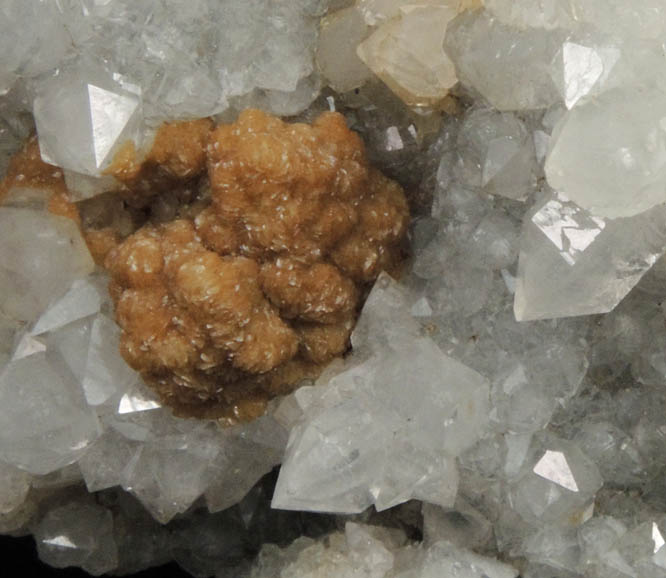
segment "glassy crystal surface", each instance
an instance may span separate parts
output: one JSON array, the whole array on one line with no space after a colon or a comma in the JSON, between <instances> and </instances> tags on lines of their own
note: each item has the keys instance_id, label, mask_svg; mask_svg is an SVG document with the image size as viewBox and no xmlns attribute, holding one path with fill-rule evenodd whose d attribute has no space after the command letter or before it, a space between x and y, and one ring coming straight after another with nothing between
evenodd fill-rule
<instances>
[{"instance_id":1,"label":"glassy crystal surface","mask_svg":"<svg viewBox=\"0 0 666 578\"><path fill-rule=\"evenodd\" d=\"M39 139L41 155L44 161L75 172L98 177L103 169L107 168L119 148L128 141L139 141L142 121L142 109L140 92L138 88L116 80L105 70L95 64L81 62L40 83L38 87L33 109Z\"/></svg>"},{"instance_id":2,"label":"glassy crystal surface","mask_svg":"<svg viewBox=\"0 0 666 578\"><path fill-rule=\"evenodd\" d=\"M521 28L508 26L493 18L485 10L460 14L448 27L444 44L447 53L455 65L458 77L462 83L476 91L499 111L546 108L559 101L558 92L550 71L550 64L566 36L562 30L545 31L541 29Z\"/></svg>"},{"instance_id":3,"label":"glassy crystal surface","mask_svg":"<svg viewBox=\"0 0 666 578\"><path fill-rule=\"evenodd\" d=\"M90 339L83 381L83 387L87 402L92 406L100 405L108 400L117 393L125 391L135 382L139 379L138 374L128 366L120 354L120 329L113 321L101 313L95 317L90 330Z\"/></svg>"},{"instance_id":4,"label":"glassy crystal surface","mask_svg":"<svg viewBox=\"0 0 666 578\"><path fill-rule=\"evenodd\" d=\"M584 521L587 514L587 509L603 482L598 470L592 461L586 456L572 443L546 435L537 437L533 440L532 451L524 463L523 472L512 484L510 492L512 506L526 522L537 525L549 523L564 524L568 522L575 526L575 520Z\"/></svg>"},{"instance_id":5,"label":"glassy crystal surface","mask_svg":"<svg viewBox=\"0 0 666 578\"><path fill-rule=\"evenodd\" d=\"M76 224L69 219L26 209L9 208L3 207L0 211L0 269L0 306L3 313L9 317L24 321L34 320L55 299L61 296L75 280L84 277L93 270L94 264Z\"/></svg>"},{"instance_id":6,"label":"glassy crystal surface","mask_svg":"<svg viewBox=\"0 0 666 578\"><path fill-rule=\"evenodd\" d=\"M406 296L391 279L384 275L377 283L365 306L352 341L358 355L370 355L365 361L352 362L348 370L338 374L332 380L309 391L307 400L299 401L305 414L304 420L292 429L273 502L274 507L322 511L359 512L372 504L381 510L413 498L419 498L445 506L452 506L457 480L454 457L473 444L487 427L488 383L479 374L443 354L429 339L410 335L410 324L402 325L401 318L409 318ZM410 389L403 388L408 379Z\"/></svg>"},{"instance_id":7,"label":"glassy crystal surface","mask_svg":"<svg viewBox=\"0 0 666 578\"><path fill-rule=\"evenodd\" d=\"M117 567L118 559L117 547L113 535L113 519L110 511L93 503L85 504L73 503L53 509L43 518L35 532L36 541L40 558L51 566L62 568L70 566L79 566L93 575L101 575Z\"/></svg>"},{"instance_id":8,"label":"glassy crystal surface","mask_svg":"<svg viewBox=\"0 0 666 578\"><path fill-rule=\"evenodd\" d=\"M458 13L458 7L444 4L422 5L408 6L394 18L383 24L358 46L358 55L365 64L408 104L419 106L434 104L445 97L457 81L454 67L442 47L447 25Z\"/></svg>"},{"instance_id":9,"label":"glassy crystal surface","mask_svg":"<svg viewBox=\"0 0 666 578\"><path fill-rule=\"evenodd\" d=\"M43 349L36 346L16 357L6 366L0 376L0 424L5 433L0 441L0 458L9 463L36 474L46 474L73 462L78 459L99 435L100 430L97 418L86 403L79 383L63 362Z\"/></svg>"},{"instance_id":10,"label":"glassy crystal surface","mask_svg":"<svg viewBox=\"0 0 666 578\"><path fill-rule=\"evenodd\" d=\"M64 176L68 191L68 198L73 202L81 201L107 192L111 192L118 189L119 184L113 177L109 176L94 177L71 171L65 169Z\"/></svg>"},{"instance_id":11,"label":"glassy crystal surface","mask_svg":"<svg viewBox=\"0 0 666 578\"><path fill-rule=\"evenodd\" d=\"M372 73L356 54L356 47L368 35L368 28L363 19L361 12L355 7L350 7L330 14L322 20L318 38L316 57L318 67L330 86L337 91L344 92L351 90L360 86L369 79Z\"/></svg>"},{"instance_id":12,"label":"glassy crystal surface","mask_svg":"<svg viewBox=\"0 0 666 578\"><path fill-rule=\"evenodd\" d=\"M537 175L536 156L533 137L523 122L512 113L501 113L486 109L481 109L470 113L466 116L460 129L461 133L458 139L461 161L459 171L463 171L467 182L481 188L489 193L523 201L534 189Z\"/></svg>"},{"instance_id":13,"label":"glassy crystal surface","mask_svg":"<svg viewBox=\"0 0 666 578\"><path fill-rule=\"evenodd\" d=\"M103 302L108 299L105 293L105 278L93 276L88 276L74 281L68 291L42 314L30 330L30 335L37 335L56 330L69 324L99 312Z\"/></svg>"},{"instance_id":14,"label":"glassy crystal surface","mask_svg":"<svg viewBox=\"0 0 666 578\"><path fill-rule=\"evenodd\" d=\"M564 0L484 0L485 7L502 22L519 27L528 27L549 29L558 28L568 28L573 26L576 16L576 2L571 2Z\"/></svg>"},{"instance_id":15,"label":"glassy crystal surface","mask_svg":"<svg viewBox=\"0 0 666 578\"><path fill-rule=\"evenodd\" d=\"M637 90L630 88L607 91L592 102L575 107L566 115L555 129L552 143L545 167L549 185L561 191L575 203L600 216L613 218L633 216L664 202L664 152L666 145L666 129L662 126L666 113L666 102L661 91L654 89ZM616 120L608 125L608 118Z\"/></svg>"},{"instance_id":16,"label":"glassy crystal surface","mask_svg":"<svg viewBox=\"0 0 666 578\"><path fill-rule=\"evenodd\" d=\"M37 123L44 159L57 163L85 226L111 223L122 238L145 219L164 219L162 208L128 209L111 192L119 185L101 172L128 139L140 146L161 122L209 116L226 121L248 106L307 121L323 110L339 110L366 142L370 161L405 186L412 202L411 258L395 284L386 278L371 292L348 355L332 364L317 383L305 385L253 422L228 428L174 417L120 358L105 278L96 273L76 223L48 214L51 191L13 175L0 216L0 533L36 534L42 558L53 565L80 565L90 573L130 574L173 559L192 576L283 578L664 578L666 574L666 451L666 267L664 226L665 9L661 0L471 0L301 0L297 2L218 0L57 0L6 0L0 11L0 177ZM278 464L285 460L271 509Z\"/></svg>"},{"instance_id":17,"label":"glassy crystal surface","mask_svg":"<svg viewBox=\"0 0 666 578\"><path fill-rule=\"evenodd\" d=\"M580 207L561 194L553 194L532 214L527 216L524 224L514 308L516 318L520 321L608 312L618 304L654 264L666 248L666 212L662 205L634 217L607 219L595 215Z\"/></svg>"},{"instance_id":18,"label":"glassy crystal surface","mask_svg":"<svg viewBox=\"0 0 666 578\"><path fill-rule=\"evenodd\" d=\"M20 76L32 76L46 72L57 66L71 48L71 40L65 25L66 20L60 12L57 4L38 0L7 0L0 9L0 35L1 40L0 75L0 96L8 91Z\"/></svg>"}]
</instances>

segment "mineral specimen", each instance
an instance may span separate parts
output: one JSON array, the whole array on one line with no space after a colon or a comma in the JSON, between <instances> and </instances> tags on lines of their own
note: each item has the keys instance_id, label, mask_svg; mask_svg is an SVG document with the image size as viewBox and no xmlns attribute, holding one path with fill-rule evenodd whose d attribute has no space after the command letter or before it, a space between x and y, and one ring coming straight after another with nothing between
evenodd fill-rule
<instances>
[{"instance_id":1,"label":"mineral specimen","mask_svg":"<svg viewBox=\"0 0 666 578\"><path fill-rule=\"evenodd\" d=\"M552 194L525 223L523 232L525 243L520 256L515 302L515 317L520 320L538 319L608 312L619 303L666 250L666 208L661 205L633 217L605 219L586 211L562 195ZM573 290L582 291L577 299L573 300L569 297ZM612 260L606 260L603 255L613 254Z\"/></svg>"},{"instance_id":2,"label":"mineral specimen","mask_svg":"<svg viewBox=\"0 0 666 578\"><path fill-rule=\"evenodd\" d=\"M442 100L457 81L454 67L442 47L447 25L459 12L458 0L420 4L394 3L395 14L384 23L358 46L358 54L368 67L408 104L418 106L433 105Z\"/></svg>"},{"instance_id":3,"label":"mineral specimen","mask_svg":"<svg viewBox=\"0 0 666 578\"><path fill-rule=\"evenodd\" d=\"M55 566L78 565L93 574L128 574L173 560L192 576L224 578L666 578L666 392L664 121L666 9L662 0L142 0L6 0L0 3L0 277L0 533L33 534L40 557ZM165 401L200 418L177 417ZM410 240L412 259L402 260L401 243Z\"/></svg>"},{"instance_id":4,"label":"mineral specimen","mask_svg":"<svg viewBox=\"0 0 666 578\"><path fill-rule=\"evenodd\" d=\"M369 297L352 338L354 353L348 367L327 382L325 378L307 395L301 390L295 394L306 418L293 426L273 502L274 507L322 511L361 512L373 503L380 511L412 498L423 499L445 506L453 506L458 480L455 457L474 444L488 426L489 384L482 376L443 354L432 341L419 335L418 324L411 319L407 305L408 298L390 278L381 276ZM327 442L319 444L322 435ZM403 322L398 328L396 319Z\"/></svg>"},{"instance_id":5,"label":"mineral specimen","mask_svg":"<svg viewBox=\"0 0 666 578\"><path fill-rule=\"evenodd\" d=\"M564 194L575 203L601 217L632 217L666 201L664 173L665 169L663 152L666 146L666 130L659 124L666 114L666 103L661 89L646 89L637 94L634 90L617 89L605 92L592 102L574 107L556 127L545 169L549 185ZM579 154L574 153L573 143L585 150L584 162ZM609 127L606 123L609 117L619 119Z\"/></svg>"},{"instance_id":6,"label":"mineral specimen","mask_svg":"<svg viewBox=\"0 0 666 578\"><path fill-rule=\"evenodd\" d=\"M266 399L319 372L321 365L344 352L364 288L383 269L396 270L410 213L401 188L368 166L361 140L348 130L341 116L325 113L311 127L301 124L290 125L258 111L244 111L235 124L218 126L201 144L198 156L170 145L166 132L159 134L148 160L139 166L112 168L139 197L147 181L150 194L156 194L155 173L160 172L186 179L200 172L207 157L212 204L198 213L193 220L182 219L155 226L148 223L109 252L104 263L111 274L117 320L122 328L121 345L124 358L156 388L162 399L182 413L242 418L257 415Z\"/></svg>"}]
</instances>

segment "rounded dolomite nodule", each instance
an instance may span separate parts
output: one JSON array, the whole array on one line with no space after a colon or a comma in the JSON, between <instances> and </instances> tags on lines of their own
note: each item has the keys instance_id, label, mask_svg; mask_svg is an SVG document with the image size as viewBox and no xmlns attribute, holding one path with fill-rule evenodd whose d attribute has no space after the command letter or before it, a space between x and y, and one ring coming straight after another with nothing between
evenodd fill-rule
<instances>
[{"instance_id":1,"label":"rounded dolomite nodule","mask_svg":"<svg viewBox=\"0 0 666 578\"><path fill-rule=\"evenodd\" d=\"M111 173L124 183L124 197L137 206L159 203L163 189L187 186L210 187L210 201L167 222L148 223L117 244L100 242L98 230L90 236L106 255L97 255L111 274L117 321L122 328L121 349L123 356L179 414L247 420L261 413L268 398L290 390L304 378L317 376L324 364L345 352L364 293L382 270L396 270L401 260L409 212L402 188L369 166L361 139L347 128L343 116L326 112L311 125L289 124L257 110L245 110L234 124L214 126L206 121L167 125L159 131L152 150L142 164L129 151L112 166Z\"/></svg>"}]
</instances>

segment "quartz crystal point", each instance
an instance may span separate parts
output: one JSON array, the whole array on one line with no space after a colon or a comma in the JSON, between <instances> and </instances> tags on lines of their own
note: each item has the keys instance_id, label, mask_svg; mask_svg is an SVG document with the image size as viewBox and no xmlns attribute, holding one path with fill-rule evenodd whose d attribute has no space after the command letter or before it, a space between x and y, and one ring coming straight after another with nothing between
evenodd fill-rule
<instances>
[{"instance_id":1,"label":"quartz crystal point","mask_svg":"<svg viewBox=\"0 0 666 578\"><path fill-rule=\"evenodd\" d=\"M537 170L535 146L532 134L524 123L513 113L502 113L487 109L481 109L472 112L466 116L461 127L458 142L460 158L459 168L467 183L482 188L485 192L523 201L535 188Z\"/></svg>"},{"instance_id":2,"label":"quartz crystal point","mask_svg":"<svg viewBox=\"0 0 666 578\"><path fill-rule=\"evenodd\" d=\"M559 92L552 76L551 63L566 37L565 32L561 30L523 29L507 26L491 16L486 10L462 13L448 27L444 44L446 52L453 62L459 79L462 83L478 92L494 107L502 111L547 108L559 101Z\"/></svg>"},{"instance_id":3,"label":"quartz crystal point","mask_svg":"<svg viewBox=\"0 0 666 578\"><path fill-rule=\"evenodd\" d=\"M118 564L118 552L113 533L113 517L110 510L94 503L73 502L49 511L39 524L35 532L38 551L41 560L52 566L60 568L71 566L78 566L95 576L114 570Z\"/></svg>"},{"instance_id":4,"label":"quartz crystal point","mask_svg":"<svg viewBox=\"0 0 666 578\"><path fill-rule=\"evenodd\" d=\"M601 488L603 481L594 463L573 443L555 437L550 434L537 434L534 439L520 473L512 483L509 491L511 507L527 522L538 526L546 524L573 524L577 520L584 521L587 509L592 502L597 491Z\"/></svg>"},{"instance_id":5,"label":"quartz crystal point","mask_svg":"<svg viewBox=\"0 0 666 578\"><path fill-rule=\"evenodd\" d=\"M47 474L76 461L100 434L100 427L96 416L86 403L80 384L64 362L56 353L46 351L46 346L36 339L26 336L16 349L15 356L0 374L0 427L4 433L0 440L0 459L35 474Z\"/></svg>"},{"instance_id":6,"label":"quartz crystal point","mask_svg":"<svg viewBox=\"0 0 666 578\"><path fill-rule=\"evenodd\" d=\"M330 86L338 92L345 92L361 86L372 74L368 68L359 58L356 52L356 47L367 35L369 29L357 7L350 7L333 13L322 19L318 40L316 55L318 67Z\"/></svg>"},{"instance_id":7,"label":"quartz crystal point","mask_svg":"<svg viewBox=\"0 0 666 578\"><path fill-rule=\"evenodd\" d=\"M516 319L521 321L603 313L610 311L621 301L666 250L666 206L660 205L633 217L608 219L593 215L560 194L554 193L533 212L527 215L524 223L514 305Z\"/></svg>"},{"instance_id":8,"label":"quartz crystal point","mask_svg":"<svg viewBox=\"0 0 666 578\"><path fill-rule=\"evenodd\" d=\"M2 207L0 212L0 311L5 315L16 320L33 321L54 300L63 295L75 280L84 277L93 270L94 264L77 226L71 219L26 209Z\"/></svg>"},{"instance_id":9,"label":"quartz crystal point","mask_svg":"<svg viewBox=\"0 0 666 578\"><path fill-rule=\"evenodd\" d=\"M419 336L418 325L411 319L407 297L396 283L384 274L377 282L365 305L352 341L355 352L350 365L326 384L295 393L305 417L292 429L272 505L278 508L352 513L361 511L373 503L377 509L385 509L413 498L448 506L453 504L457 483L455 457L475 442L487 427L489 384L479 374L443 354L430 339Z\"/></svg>"},{"instance_id":10,"label":"quartz crystal point","mask_svg":"<svg viewBox=\"0 0 666 578\"><path fill-rule=\"evenodd\" d=\"M139 88L126 82L117 76L113 77L97 65L83 61L76 65L63 69L59 74L39 83L33 109L39 140L42 159L46 162L85 175L98 176L109 165L120 146L130 140L138 142L141 135L143 117L140 92Z\"/></svg>"},{"instance_id":11,"label":"quartz crystal point","mask_svg":"<svg viewBox=\"0 0 666 578\"><path fill-rule=\"evenodd\" d=\"M660 89L638 89L629 87L608 91L591 102L574 107L555 128L545 170L550 186L565 193L571 201L601 217L630 217L666 201L666 99Z\"/></svg>"},{"instance_id":12,"label":"quartz crystal point","mask_svg":"<svg viewBox=\"0 0 666 578\"><path fill-rule=\"evenodd\" d=\"M89 276L84 278L76 280L62 297L51 305L38 319L30 331L30 335L37 335L56 330L69 324L99 312L103 302L108 299L105 285L109 279L93 276Z\"/></svg>"},{"instance_id":13,"label":"quartz crystal point","mask_svg":"<svg viewBox=\"0 0 666 578\"><path fill-rule=\"evenodd\" d=\"M623 80L622 75L629 77L629 72L623 69L626 63L620 61L622 53L618 46L611 44L607 44L594 38L574 38L564 42L553 63L553 77L568 110L573 108L576 104L592 97Z\"/></svg>"},{"instance_id":14,"label":"quartz crystal point","mask_svg":"<svg viewBox=\"0 0 666 578\"><path fill-rule=\"evenodd\" d=\"M72 202L78 202L108 192L112 192L118 190L119 184L117 180L111 176L106 175L99 177L95 177L71 171L65 170L63 171L68 193L68 199Z\"/></svg>"},{"instance_id":15,"label":"quartz crystal point","mask_svg":"<svg viewBox=\"0 0 666 578\"><path fill-rule=\"evenodd\" d=\"M4 95L20 76L32 76L46 72L57 66L71 48L71 39L65 25L65 19L60 12L57 3L38 0L5 0L0 7L0 95Z\"/></svg>"},{"instance_id":16,"label":"quartz crystal point","mask_svg":"<svg viewBox=\"0 0 666 578\"><path fill-rule=\"evenodd\" d=\"M422 4L405 4L401 6L396 17L389 20L372 33L373 34L358 46L358 55L369 68L409 105L416 106L432 105L443 99L457 82L454 66L442 48L447 25L459 12L459 2L455 1L449 2L444 1Z\"/></svg>"},{"instance_id":17,"label":"quartz crystal point","mask_svg":"<svg viewBox=\"0 0 666 578\"><path fill-rule=\"evenodd\" d=\"M139 374L128 366L120 354L120 328L107 316L101 314L96 316L91 323L90 338L82 384L87 401L92 407L103 404L117 393L126 391L130 385L140 380Z\"/></svg>"},{"instance_id":18,"label":"quartz crystal point","mask_svg":"<svg viewBox=\"0 0 666 578\"><path fill-rule=\"evenodd\" d=\"M255 483L280 461L286 442L286 432L269 416L222 431L211 422L174 418L168 409L161 408L145 387L135 385L129 387L118 404L116 413L105 417L105 432L88 450L78 463L89 492L120 486L136 496L155 519L167 524L175 515L185 512L204 492L209 510L216 511L230 507L240 501ZM109 404L101 406L109 411Z\"/></svg>"}]
</instances>

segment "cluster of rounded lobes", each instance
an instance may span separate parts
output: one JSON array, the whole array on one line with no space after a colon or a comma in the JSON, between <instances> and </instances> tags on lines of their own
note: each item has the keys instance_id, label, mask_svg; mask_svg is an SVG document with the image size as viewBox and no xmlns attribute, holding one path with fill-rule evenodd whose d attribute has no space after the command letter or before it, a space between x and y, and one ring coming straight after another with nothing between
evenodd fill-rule
<instances>
[{"instance_id":1,"label":"cluster of rounded lobes","mask_svg":"<svg viewBox=\"0 0 666 578\"><path fill-rule=\"evenodd\" d=\"M291 389L304 378L315 377L329 360L344 353L364 296L381 270L395 271L402 259L409 212L402 188L369 166L361 139L347 127L343 116L326 112L311 124L290 124L256 110L247 110L232 124L214 126L209 119L163 125L149 154L140 162L131 146L117 155L109 172L120 182L119 191L128 204L146 205L169 189L188 187L206 191L205 202L193 202L172 221L146 223L124 239L109 229L84 231L94 257L109 271L117 321L122 329L121 354L179 415L249 419L263 412L268 399Z\"/></svg>"}]
</instances>

